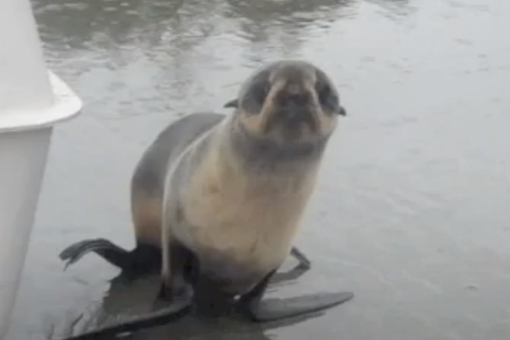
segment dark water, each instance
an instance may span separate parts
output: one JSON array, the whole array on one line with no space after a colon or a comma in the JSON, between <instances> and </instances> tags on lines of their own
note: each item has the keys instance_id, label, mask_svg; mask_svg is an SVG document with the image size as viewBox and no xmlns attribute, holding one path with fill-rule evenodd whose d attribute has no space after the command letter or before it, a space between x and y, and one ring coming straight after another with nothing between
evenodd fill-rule
<instances>
[{"instance_id":1,"label":"dark water","mask_svg":"<svg viewBox=\"0 0 510 340\"><path fill-rule=\"evenodd\" d=\"M509 117L510 97L504 94L510 86L510 43L506 35L510 2L503 0L388 0L242 1L32 0L49 64L82 96L86 106L80 117L56 129L36 223L8 340L43 339L51 324L61 327L102 298L117 270L91 255L64 273L56 254L64 247L78 239L103 236L129 248L134 246L130 226L128 184L135 162L163 125L192 110L218 109L236 93L239 82L263 62L281 58L306 58L323 67L336 81L350 117L343 119L328 151L318 188L297 243L312 259L315 267L295 284L277 289L278 294L287 295L328 288L354 290L357 298L321 316L289 326L262 331L223 320L217 325L201 326L191 319L139 339L264 339L455 340L501 340L510 338L510 213L504 211L510 201Z\"/></svg>"}]
</instances>

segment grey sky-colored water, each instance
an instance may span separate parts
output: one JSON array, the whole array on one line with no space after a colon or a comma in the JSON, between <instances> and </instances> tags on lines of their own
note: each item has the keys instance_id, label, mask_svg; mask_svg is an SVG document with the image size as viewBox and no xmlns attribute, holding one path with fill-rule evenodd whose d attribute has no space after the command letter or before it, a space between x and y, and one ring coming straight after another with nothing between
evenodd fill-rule
<instances>
[{"instance_id":1,"label":"grey sky-colored water","mask_svg":"<svg viewBox=\"0 0 510 340\"><path fill-rule=\"evenodd\" d=\"M238 1L32 0L49 66L77 91L86 104L82 116L56 128L34 229L8 340L42 340L51 324L61 327L73 316L101 300L116 270L92 254L64 272L57 253L70 243L86 238L106 237L127 248L134 246L129 213L129 179L139 156L163 126L180 116L194 110L222 110L222 105L236 94L238 84L255 68L268 61L283 58L305 58L326 69L338 86L347 112L328 148L317 191L309 208L297 244L312 258L314 268L301 279L275 292L284 296L325 289L354 290L355 299L318 317L295 324L264 331L227 322L218 326L201 326L188 319L172 327L142 334L136 339L271 339L462 340L507 340L510 336L510 212L505 208L510 201L509 115L510 97L504 94L510 83L510 43L506 35L510 2L503 0L392 0Z\"/></svg>"}]
</instances>

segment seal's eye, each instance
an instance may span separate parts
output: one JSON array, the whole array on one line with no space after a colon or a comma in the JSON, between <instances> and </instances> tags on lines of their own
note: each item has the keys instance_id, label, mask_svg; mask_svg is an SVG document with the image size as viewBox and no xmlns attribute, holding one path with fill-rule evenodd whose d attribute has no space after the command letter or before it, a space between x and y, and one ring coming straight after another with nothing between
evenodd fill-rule
<instances>
[{"instance_id":1,"label":"seal's eye","mask_svg":"<svg viewBox=\"0 0 510 340\"><path fill-rule=\"evenodd\" d=\"M266 98L269 91L269 86L267 83L263 82L264 83L259 83L255 85L252 89L252 96L256 103L261 104L259 105L263 104Z\"/></svg>"},{"instance_id":2,"label":"seal's eye","mask_svg":"<svg viewBox=\"0 0 510 340\"><path fill-rule=\"evenodd\" d=\"M259 113L263 106L267 96L269 92L269 85L265 82L257 82L251 85L246 94L241 101L241 105L245 111L250 113L255 114Z\"/></svg>"},{"instance_id":3,"label":"seal's eye","mask_svg":"<svg viewBox=\"0 0 510 340\"><path fill-rule=\"evenodd\" d=\"M318 83L316 86L316 89L319 101L323 105L327 103L332 93L331 88L326 84L322 84Z\"/></svg>"},{"instance_id":4,"label":"seal's eye","mask_svg":"<svg viewBox=\"0 0 510 340\"><path fill-rule=\"evenodd\" d=\"M318 82L316 85L316 90L319 102L323 107L329 111L337 111L339 103L338 98L332 89L330 85L323 83Z\"/></svg>"}]
</instances>

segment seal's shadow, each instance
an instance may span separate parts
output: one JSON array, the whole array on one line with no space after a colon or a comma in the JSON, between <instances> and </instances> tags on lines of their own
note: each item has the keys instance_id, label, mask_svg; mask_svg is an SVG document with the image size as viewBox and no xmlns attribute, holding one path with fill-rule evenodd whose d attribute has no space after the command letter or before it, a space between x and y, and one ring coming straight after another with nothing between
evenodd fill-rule
<instances>
[{"instance_id":1,"label":"seal's shadow","mask_svg":"<svg viewBox=\"0 0 510 340\"><path fill-rule=\"evenodd\" d=\"M231 339L270 340L264 333L268 330L289 326L322 315L324 311L279 321L257 324L235 318L227 317L211 320L204 320L191 314L167 325L154 327L139 331L124 339L141 340L155 340L172 338L172 340L187 339ZM108 323L112 322L116 323L121 322L123 318L130 318L134 316L150 313L153 309L154 302L161 282L159 275L154 275L132 282L127 282L120 275L111 280L111 285L95 317ZM285 272L279 272L272 281L268 290L268 299L277 300L272 293L281 286L296 283L296 278L304 273L300 270L295 268ZM96 338L100 340L113 339L105 336ZM102 327L102 322L97 322L96 327Z\"/></svg>"}]
</instances>

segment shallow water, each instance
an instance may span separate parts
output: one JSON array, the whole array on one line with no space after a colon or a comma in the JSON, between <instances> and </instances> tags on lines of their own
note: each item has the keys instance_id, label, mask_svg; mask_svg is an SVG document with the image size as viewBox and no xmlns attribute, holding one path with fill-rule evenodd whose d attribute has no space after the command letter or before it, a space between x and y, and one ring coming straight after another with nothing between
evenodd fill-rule
<instances>
[{"instance_id":1,"label":"shallow water","mask_svg":"<svg viewBox=\"0 0 510 340\"><path fill-rule=\"evenodd\" d=\"M213 325L199 325L191 318L168 328L142 334L137 339L181 338L186 339L303 339L502 340L510 337L510 308L503 298L510 293L510 213L503 210L510 198L510 163L507 152L510 97L503 94L510 83L510 43L504 33L510 26L505 20L510 7L506 0L392 0L239 1L32 0L49 65L77 91L86 103L82 116L56 129L30 248L8 340L45 339L53 323L58 329L102 298L117 270L91 255L66 271L56 255L71 242L89 237L106 237L130 249L134 244L130 226L128 184L134 166L146 146L164 126L178 116L196 110L221 110L222 105L236 94L238 84L260 63L281 58L305 58L321 66L335 79L349 115L341 123L329 147L318 187L297 243L313 260L313 269L296 283L277 289L284 296L322 289L347 289L356 292L355 299L318 317L288 326L264 331L226 321Z\"/></svg>"}]
</instances>

